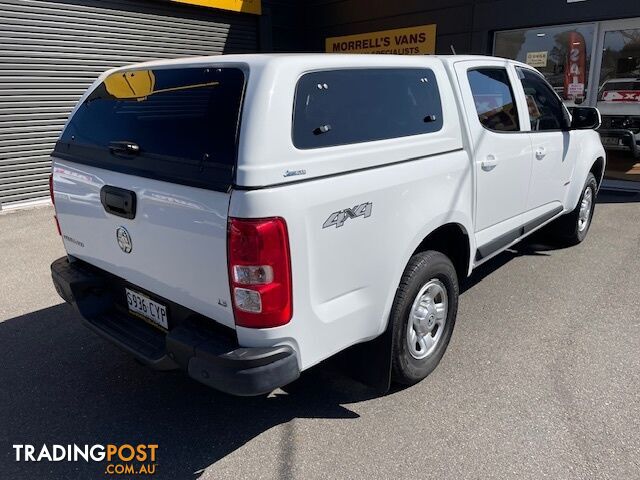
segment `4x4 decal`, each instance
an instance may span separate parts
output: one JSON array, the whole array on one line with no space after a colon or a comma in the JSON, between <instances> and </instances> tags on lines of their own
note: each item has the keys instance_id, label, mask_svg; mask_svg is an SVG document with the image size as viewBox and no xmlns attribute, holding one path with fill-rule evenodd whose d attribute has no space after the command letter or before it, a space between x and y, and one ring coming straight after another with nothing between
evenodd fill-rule
<instances>
[{"instance_id":1,"label":"4x4 decal","mask_svg":"<svg viewBox=\"0 0 640 480\"><path fill-rule=\"evenodd\" d=\"M352 208L348 208L331 214L323 224L323 229L335 226L337 228L342 227L348 218L354 219L358 217L368 218L372 213L372 202L367 202L356 206Z\"/></svg>"}]
</instances>

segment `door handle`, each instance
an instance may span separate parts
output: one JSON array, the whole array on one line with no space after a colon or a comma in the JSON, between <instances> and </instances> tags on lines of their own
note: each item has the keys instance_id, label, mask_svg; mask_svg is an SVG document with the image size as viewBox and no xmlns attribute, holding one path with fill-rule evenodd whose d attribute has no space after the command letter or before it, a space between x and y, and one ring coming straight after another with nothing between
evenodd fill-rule
<instances>
[{"instance_id":1,"label":"door handle","mask_svg":"<svg viewBox=\"0 0 640 480\"><path fill-rule=\"evenodd\" d=\"M136 155L140 153L140 149L139 145L133 142L127 141L114 141L109 143L109 150L112 154L129 155Z\"/></svg>"},{"instance_id":2,"label":"door handle","mask_svg":"<svg viewBox=\"0 0 640 480\"><path fill-rule=\"evenodd\" d=\"M135 192L112 186L106 185L100 189L100 196L101 202L104 208L108 213L121 217L129 219L134 219L136 214L136 196Z\"/></svg>"},{"instance_id":3,"label":"door handle","mask_svg":"<svg viewBox=\"0 0 640 480\"><path fill-rule=\"evenodd\" d=\"M492 154L486 155L486 159L481 162L481 166L482 170L487 171L487 172L492 170L497 166L498 162L497 158Z\"/></svg>"},{"instance_id":4,"label":"door handle","mask_svg":"<svg viewBox=\"0 0 640 480\"><path fill-rule=\"evenodd\" d=\"M539 160L543 159L546 155L546 149L543 147L538 147L540 148L536 149L535 154L536 158Z\"/></svg>"}]
</instances>

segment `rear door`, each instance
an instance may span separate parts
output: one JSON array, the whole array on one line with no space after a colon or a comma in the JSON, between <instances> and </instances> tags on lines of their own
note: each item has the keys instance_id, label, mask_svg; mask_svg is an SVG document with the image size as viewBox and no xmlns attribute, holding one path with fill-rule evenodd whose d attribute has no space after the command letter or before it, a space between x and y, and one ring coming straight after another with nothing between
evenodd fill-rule
<instances>
[{"instance_id":1,"label":"rear door","mask_svg":"<svg viewBox=\"0 0 640 480\"><path fill-rule=\"evenodd\" d=\"M514 228L508 221L524 213L531 172L531 142L529 133L521 130L521 118L513 88L514 72L506 61L483 60L458 62L455 66L460 86L471 137L476 177L476 232L479 245Z\"/></svg>"},{"instance_id":2,"label":"rear door","mask_svg":"<svg viewBox=\"0 0 640 480\"><path fill-rule=\"evenodd\" d=\"M110 75L82 101L56 145L53 168L56 210L66 248L69 254L123 278L144 295L165 298L232 327L233 321L227 272L226 237L228 208L237 154L237 139L246 73L240 68L166 68L125 70Z\"/></svg>"}]
</instances>

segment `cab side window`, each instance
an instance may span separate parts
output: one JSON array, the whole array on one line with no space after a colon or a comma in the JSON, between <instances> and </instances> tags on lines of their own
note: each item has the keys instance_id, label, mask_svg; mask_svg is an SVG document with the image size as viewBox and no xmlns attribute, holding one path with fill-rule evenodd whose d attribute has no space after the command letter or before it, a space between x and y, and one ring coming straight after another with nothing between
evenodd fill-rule
<instances>
[{"instance_id":1,"label":"cab side window","mask_svg":"<svg viewBox=\"0 0 640 480\"><path fill-rule=\"evenodd\" d=\"M561 130L567 127L570 123L567 111L558 96L549 85L541 76L534 72L526 69L517 67L516 70L522 84L526 98L531 126L531 131L540 131Z\"/></svg>"},{"instance_id":2,"label":"cab side window","mask_svg":"<svg viewBox=\"0 0 640 480\"><path fill-rule=\"evenodd\" d=\"M484 127L490 130L501 132L520 131L517 108L506 68L497 68L487 67L468 70L467 74L479 120Z\"/></svg>"}]
</instances>

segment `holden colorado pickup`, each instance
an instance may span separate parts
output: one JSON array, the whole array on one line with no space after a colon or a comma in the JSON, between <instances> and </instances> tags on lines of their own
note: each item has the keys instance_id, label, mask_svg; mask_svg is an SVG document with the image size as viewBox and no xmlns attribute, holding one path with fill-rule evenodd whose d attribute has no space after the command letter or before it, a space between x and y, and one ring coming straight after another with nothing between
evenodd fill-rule
<instances>
[{"instance_id":1,"label":"holden colorado pickup","mask_svg":"<svg viewBox=\"0 0 640 480\"><path fill-rule=\"evenodd\" d=\"M217 56L145 63L106 72L90 87L71 114L52 155L51 199L67 255L51 264L53 283L62 298L76 307L86 325L154 369L183 369L189 376L209 386L236 395L261 395L294 381L306 369L348 348L362 365L361 375L380 387L417 383L435 369L449 343L456 318L460 281L481 264L547 224L548 235L566 245L581 243L588 231L605 165L605 154L597 131L601 118L596 108L576 108L570 113L543 77L529 66L504 59L478 56L407 56L310 54Z\"/></svg>"}]
</instances>

